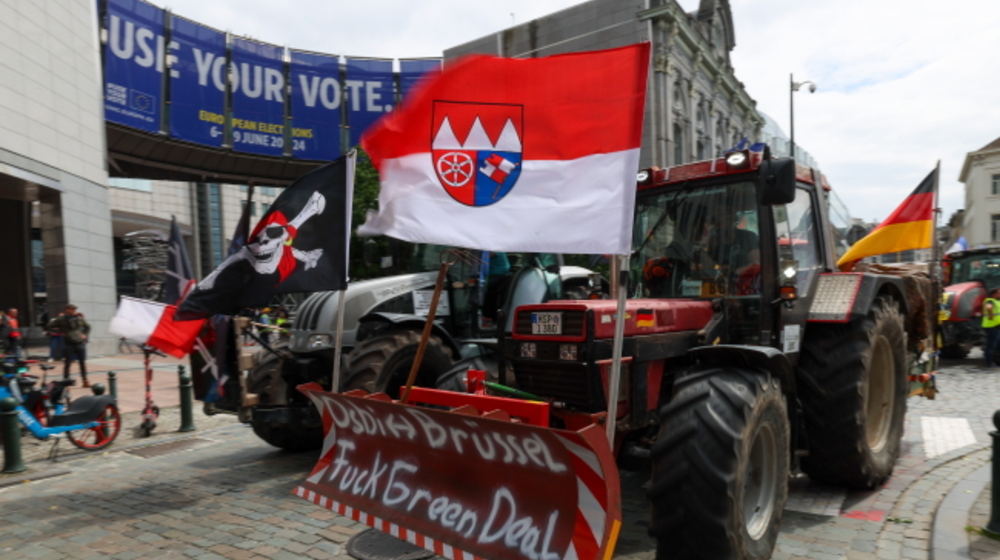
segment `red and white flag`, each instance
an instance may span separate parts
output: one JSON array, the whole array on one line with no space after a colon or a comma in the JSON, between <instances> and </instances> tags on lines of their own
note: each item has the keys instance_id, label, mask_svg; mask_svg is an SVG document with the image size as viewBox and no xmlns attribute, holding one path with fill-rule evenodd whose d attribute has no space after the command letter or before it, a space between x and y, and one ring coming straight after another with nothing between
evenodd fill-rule
<instances>
[{"instance_id":1,"label":"red and white flag","mask_svg":"<svg viewBox=\"0 0 1000 560\"><path fill-rule=\"evenodd\" d=\"M182 357L191 351L195 339L204 324L204 320L190 321L173 321L178 306L123 296L120 301L118 309L108 327L109 332L135 343L152 346L175 357Z\"/></svg>"},{"instance_id":2,"label":"red and white flag","mask_svg":"<svg viewBox=\"0 0 1000 560\"><path fill-rule=\"evenodd\" d=\"M617 254L629 253L650 51L648 42L622 48L523 60L478 56L465 57L425 80L396 111L384 117L365 133L361 143L380 172L379 208L358 231L360 235L386 235L413 242L442 244L496 251Z\"/></svg>"}]
</instances>

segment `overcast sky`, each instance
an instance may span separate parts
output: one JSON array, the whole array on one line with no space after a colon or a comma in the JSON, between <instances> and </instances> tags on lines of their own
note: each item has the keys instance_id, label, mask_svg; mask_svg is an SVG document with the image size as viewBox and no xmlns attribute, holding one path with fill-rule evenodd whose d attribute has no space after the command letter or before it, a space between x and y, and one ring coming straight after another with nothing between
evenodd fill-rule
<instances>
[{"instance_id":1,"label":"overcast sky","mask_svg":"<svg viewBox=\"0 0 1000 560\"><path fill-rule=\"evenodd\" d=\"M1000 136L1000 10L997 0L916 1L912 0L731 0L737 45L731 56L736 73L760 108L789 132L789 74L816 82L820 88L813 94L800 90L795 99L796 141L813 155L854 216L867 220L884 219L941 159L942 172L940 204L945 218L964 205L964 192L958 178L966 153L980 148ZM371 0L361 2L306 0L153 0L180 15L223 30L290 47L337 54L397 58L439 56L444 49L579 3L575 0ZM687 11L695 10L700 0L679 0Z\"/></svg>"}]
</instances>

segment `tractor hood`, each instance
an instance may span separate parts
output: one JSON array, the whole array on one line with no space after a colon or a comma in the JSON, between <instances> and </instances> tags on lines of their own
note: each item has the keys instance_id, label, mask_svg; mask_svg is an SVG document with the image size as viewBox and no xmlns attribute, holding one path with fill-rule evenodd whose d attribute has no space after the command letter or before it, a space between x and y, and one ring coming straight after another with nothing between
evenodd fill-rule
<instances>
[{"instance_id":1,"label":"tractor hood","mask_svg":"<svg viewBox=\"0 0 1000 560\"><path fill-rule=\"evenodd\" d=\"M360 318L381 305L388 306L391 299L400 298L412 303L412 291L422 289L433 290L437 272L427 272L351 282L345 295L345 308L343 344L347 347L353 346ZM329 291L313 293L300 305L292 328L289 349L297 354L332 349L334 345L339 297L338 292Z\"/></svg>"},{"instance_id":2,"label":"tractor hood","mask_svg":"<svg viewBox=\"0 0 1000 560\"><path fill-rule=\"evenodd\" d=\"M942 319L949 322L964 321L974 318L981 317L983 302L986 296L986 289L981 279L952 285L945 288L942 297Z\"/></svg>"},{"instance_id":3,"label":"tractor hood","mask_svg":"<svg viewBox=\"0 0 1000 560\"><path fill-rule=\"evenodd\" d=\"M617 309L617 300L573 300L569 301L554 301L543 304L520 306L515 311L515 327L512 338L522 340L543 340L554 339L583 341L588 337L588 325L593 325L593 339L613 339ZM687 331L701 330L713 316L711 302L700 300L670 299L633 299L626 302L625 337ZM587 320L588 314L593 314L593 321Z\"/></svg>"}]
</instances>

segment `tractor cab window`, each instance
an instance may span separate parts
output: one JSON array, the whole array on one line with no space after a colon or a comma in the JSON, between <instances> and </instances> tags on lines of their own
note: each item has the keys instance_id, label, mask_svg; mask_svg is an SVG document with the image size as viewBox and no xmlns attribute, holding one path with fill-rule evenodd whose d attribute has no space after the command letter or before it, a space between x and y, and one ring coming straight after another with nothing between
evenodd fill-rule
<instances>
[{"instance_id":1,"label":"tractor cab window","mask_svg":"<svg viewBox=\"0 0 1000 560\"><path fill-rule=\"evenodd\" d=\"M755 187L749 181L727 185L693 188L681 188L641 198L637 202L634 238L636 250L633 275L641 278L638 288L640 297L673 298L760 297L760 245Z\"/></svg>"},{"instance_id":2,"label":"tractor cab window","mask_svg":"<svg viewBox=\"0 0 1000 560\"><path fill-rule=\"evenodd\" d=\"M810 194L806 189L796 189L796 198L791 204L774 206L775 225L778 238L778 256L783 261L797 261L798 265L796 288L800 295L806 295L814 276L820 272L822 259L818 239L816 221Z\"/></svg>"},{"instance_id":3,"label":"tractor cab window","mask_svg":"<svg viewBox=\"0 0 1000 560\"><path fill-rule=\"evenodd\" d=\"M983 254L970 257L964 257L951 261L951 276L950 283L954 284L976 280L982 280L988 288L1000 286L1000 255L992 254Z\"/></svg>"}]
</instances>

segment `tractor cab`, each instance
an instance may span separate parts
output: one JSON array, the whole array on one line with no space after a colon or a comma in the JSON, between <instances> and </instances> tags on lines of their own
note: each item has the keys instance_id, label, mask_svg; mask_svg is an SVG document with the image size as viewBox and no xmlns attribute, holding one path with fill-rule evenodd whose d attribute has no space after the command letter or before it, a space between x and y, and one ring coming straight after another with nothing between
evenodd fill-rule
<instances>
[{"instance_id":1,"label":"tractor cab","mask_svg":"<svg viewBox=\"0 0 1000 560\"><path fill-rule=\"evenodd\" d=\"M982 343L983 336L980 324L983 302L990 290L1000 287L1000 247L993 247L954 252L947 255L944 260L945 280L946 286L942 295L941 308L939 315L943 345L941 351L943 357L955 359L965 358L973 347Z\"/></svg>"},{"instance_id":2,"label":"tractor cab","mask_svg":"<svg viewBox=\"0 0 1000 560\"><path fill-rule=\"evenodd\" d=\"M631 298L711 300L721 306L726 324L718 344L779 345L784 325L802 326L808 304L814 290L821 271L832 269L833 256L825 248L833 245L822 209L823 195L809 169L798 176L792 160L763 160L750 152L734 152L714 171L693 169L713 162L695 163L672 170L672 175L656 169L643 172L637 197L631 265Z\"/></svg>"}]
</instances>

